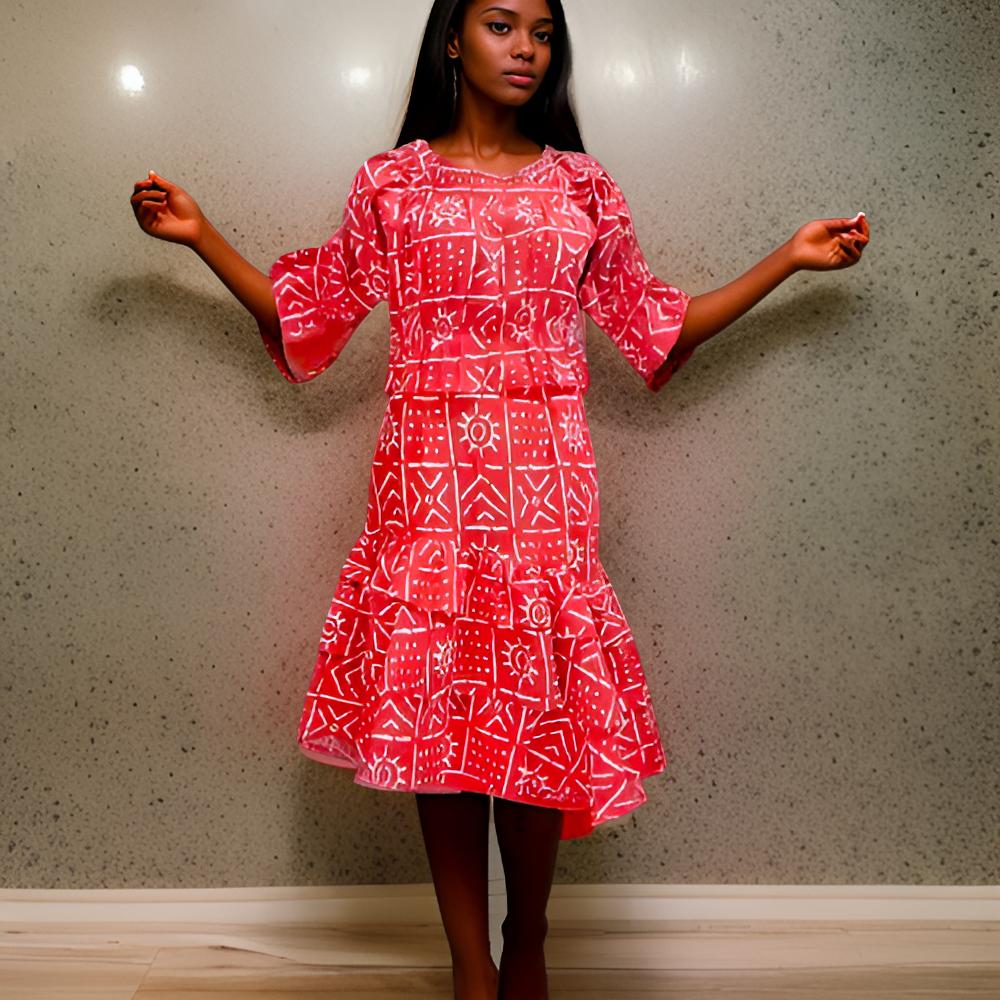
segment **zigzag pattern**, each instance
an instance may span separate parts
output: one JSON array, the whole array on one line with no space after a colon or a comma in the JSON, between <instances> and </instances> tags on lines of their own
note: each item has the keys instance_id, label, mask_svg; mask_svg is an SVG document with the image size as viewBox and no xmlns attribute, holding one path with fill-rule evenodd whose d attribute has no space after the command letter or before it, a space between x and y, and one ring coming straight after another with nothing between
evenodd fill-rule
<instances>
[{"instance_id":1,"label":"zigzag pattern","mask_svg":"<svg viewBox=\"0 0 1000 1000\"><path fill-rule=\"evenodd\" d=\"M690 296L653 276L639 249L624 195L602 166L586 154L545 149L540 158L508 177L456 167L419 139L368 159L354 178L340 227L324 245L285 253L270 269L281 326L280 340L265 338L265 346L284 378L296 383L314 378L333 362L364 317L381 300L390 304L390 351L386 409L374 452L365 525L343 568L328 612L300 721L297 743L313 759L353 769L356 783L385 790L451 793L472 790L563 810L563 839L584 836L646 801L642 780L665 769L666 759L634 638L598 554L600 496L583 397L590 381L583 349L583 312L600 324L652 391L658 390L691 355L673 351Z\"/></svg>"}]
</instances>

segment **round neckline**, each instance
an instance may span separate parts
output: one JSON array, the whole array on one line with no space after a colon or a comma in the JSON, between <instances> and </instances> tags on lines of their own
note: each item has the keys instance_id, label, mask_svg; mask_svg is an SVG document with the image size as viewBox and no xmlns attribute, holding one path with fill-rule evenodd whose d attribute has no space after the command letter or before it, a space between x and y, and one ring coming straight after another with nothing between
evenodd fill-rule
<instances>
[{"instance_id":1,"label":"round neckline","mask_svg":"<svg viewBox=\"0 0 1000 1000\"><path fill-rule=\"evenodd\" d=\"M471 167L464 167L453 163L434 150L426 139L419 137L416 142L422 145L426 155L438 165L451 170L499 180L510 180L521 176L541 164L548 158L554 147L546 143L543 147L541 154L532 161L510 174L502 174Z\"/></svg>"}]
</instances>

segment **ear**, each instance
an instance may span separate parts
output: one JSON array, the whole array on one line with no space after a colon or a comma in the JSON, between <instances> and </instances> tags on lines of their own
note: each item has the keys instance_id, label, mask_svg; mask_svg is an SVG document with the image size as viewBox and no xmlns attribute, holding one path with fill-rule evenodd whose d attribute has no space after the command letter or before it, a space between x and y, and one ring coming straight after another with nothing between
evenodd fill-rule
<instances>
[{"instance_id":1,"label":"ear","mask_svg":"<svg viewBox=\"0 0 1000 1000\"><path fill-rule=\"evenodd\" d=\"M447 36L446 47L446 55L452 58L457 58L460 54L458 43L458 36L454 29L449 29Z\"/></svg>"}]
</instances>

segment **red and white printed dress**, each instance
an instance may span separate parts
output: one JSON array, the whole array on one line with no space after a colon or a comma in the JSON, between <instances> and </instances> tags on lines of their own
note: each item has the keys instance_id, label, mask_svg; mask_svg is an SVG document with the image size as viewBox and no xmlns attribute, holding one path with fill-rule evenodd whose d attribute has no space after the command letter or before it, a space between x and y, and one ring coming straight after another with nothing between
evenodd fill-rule
<instances>
[{"instance_id":1,"label":"red and white printed dress","mask_svg":"<svg viewBox=\"0 0 1000 1000\"><path fill-rule=\"evenodd\" d=\"M301 751L320 762L355 769L354 782L377 789L447 793L469 790L562 810L562 839L579 838L647 801L642 780L665 769L665 755L633 635L599 557L599 483L583 399L590 380L584 350L584 311L606 333L655 392L693 353L673 350L691 296L653 276L639 248L624 195L607 171L591 155L546 146L540 158L509 176L452 165L420 138L368 158L353 179L341 225L324 245L285 253L269 269L281 325L280 341L265 337L267 351L288 382L310 381L333 362L361 321L377 303L387 300L390 320L387 404L373 456L366 522L341 572L324 628L297 735Z\"/></svg>"}]
</instances>

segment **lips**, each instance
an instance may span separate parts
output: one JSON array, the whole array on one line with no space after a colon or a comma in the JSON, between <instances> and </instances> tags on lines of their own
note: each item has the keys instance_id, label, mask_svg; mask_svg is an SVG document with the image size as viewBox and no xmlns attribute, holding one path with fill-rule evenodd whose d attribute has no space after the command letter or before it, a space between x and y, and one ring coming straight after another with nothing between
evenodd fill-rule
<instances>
[{"instance_id":1,"label":"lips","mask_svg":"<svg viewBox=\"0 0 1000 1000\"><path fill-rule=\"evenodd\" d=\"M505 71L503 75L508 76L521 77L534 80L535 76L533 73L524 71Z\"/></svg>"}]
</instances>

